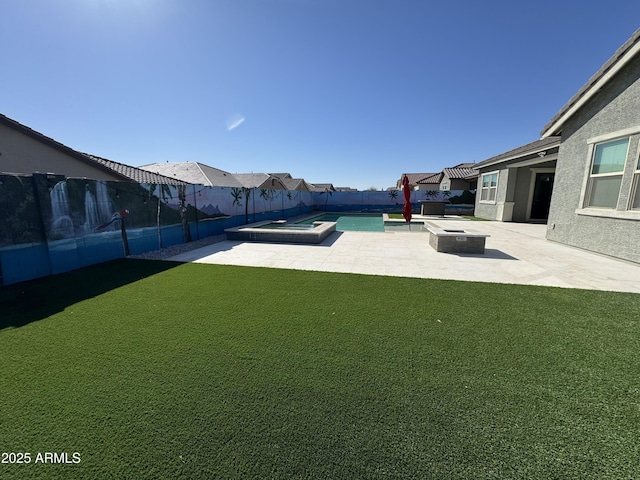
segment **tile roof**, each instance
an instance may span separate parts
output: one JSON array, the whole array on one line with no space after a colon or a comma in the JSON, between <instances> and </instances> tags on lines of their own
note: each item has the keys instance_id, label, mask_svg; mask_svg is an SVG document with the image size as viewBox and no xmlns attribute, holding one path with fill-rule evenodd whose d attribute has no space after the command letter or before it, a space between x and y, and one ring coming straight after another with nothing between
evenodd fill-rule
<instances>
[{"instance_id":1,"label":"tile roof","mask_svg":"<svg viewBox=\"0 0 640 480\"><path fill-rule=\"evenodd\" d=\"M187 183L180 179L167 176L124 164L86 153L84 155L96 162L125 177L130 180L140 183L169 184L174 184L174 185Z\"/></svg>"},{"instance_id":2,"label":"tile roof","mask_svg":"<svg viewBox=\"0 0 640 480\"><path fill-rule=\"evenodd\" d=\"M561 131L564 123L573 113L576 110L608 81L610 77L626 64L631 58L640 53L640 27L633 34L614 54L560 110L545 126L542 130L541 136L546 137L550 135L558 135Z\"/></svg>"},{"instance_id":3,"label":"tile roof","mask_svg":"<svg viewBox=\"0 0 640 480\"><path fill-rule=\"evenodd\" d=\"M280 178L264 173L236 173L234 175L244 188L256 188L280 190L286 190L287 188Z\"/></svg>"},{"instance_id":4,"label":"tile roof","mask_svg":"<svg viewBox=\"0 0 640 480\"><path fill-rule=\"evenodd\" d=\"M443 171L444 175L450 179L465 179L470 178L477 177L478 173L477 171L470 167L453 167L451 168L445 168Z\"/></svg>"},{"instance_id":5,"label":"tile roof","mask_svg":"<svg viewBox=\"0 0 640 480\"><path fill-rule=\"evenodd\" d=\"M281 178L281 180L287 188L287 190L298 191L312 191L312 185L308 184L304 179L300 178Z\"/></svg>"},{"instance_id":6,"label":"tile roof","mask_svg":"<svg viewBox=\"0 0 640 480\"><path fill-rule=\"evenodd\" d=\"M552 136L550 137L543 138L525 145L495 156L485 160L476 164L474 168L477 169L504 161L517 158L558 147L560 143L560 136Z\"/></svg>"},{"instance_id":7,"label":"tile roof","mask_svg":"<svg viewBox=\"0 0 640 480\"><path fill-rule=\"evenodd\" d=\"M134 167L93 155L77 151L10 118L0 114L0 123L13 129L33 139L59 151L70 157L95 168L109 173L126 181L135 181L141 183L183 183L174 179L148 173L138 168Z\"/></svg>"},{"instance_id":8,"label":"tile roof","mask_svg":"<svg viewBox=\"0 0 640 480\"><path fill-rule=\"evenodd\" d=\"M103 171L111 174L124 180L129 180L130 178L115 170L95 160L89 156L73 149L8 117L0 113L0 123L21 133L35 140L59 151L66 155L86 164Z\"/></svg>"},{"instance_id":9,"label":"tile roof","mask_svg":"<svg viewBox=\"0 0 640 480\"><path fill-rule=\"evenodd\" d=\"M312 191L319 192L332 191L336 191L335 187L330 183L314 183L309 185L313 186L312 187Z\"/></svg>"},{"instance_id":10,"label":"tile roof","mask_svg":"<svg viewBox=\"0 0 640 480\"><path fill-rule=\"evenodd\" d=\"M424 178L417 182L417 184L439 184L442 180L444 176L443 172L439 172L439 173L430 174L430 175Z\"/></svg>"},{"instance_id":11,"label":"tile roof","mask_svg":"<svg viewBox=\"0 0 640 480\"><path fill-rule=\"evenodd\" d=\"M410 185L414 185L421 182L425 178L438 174L434 173L403 173L400 178L397 184L398 186L402 186L402 181L405 175L407 176Z\"/></svg>"},{"instance_id":12,"label":"tile roof","mask_svg":"<svg viewBox=\"0 0 640 480\"><path fill-rule=\"evenodd\" d=\"M291 174L289 173L268 173L268 174L281 179L282 180L291 179L293 178Z\"/></svg>"},{"instance_id":13,"label":"tile roof","mask_svg":"<svg viewBox=\"0 0 640 480\"><path fill-rule=\"evenodd\" d=\"M181 180L188 183L210 186L233 187L242 187L242 184L237 180L233 174L209 166L198 162L165 162L145 165L141 166L141 169Z\"/></svg>"}]
</instances>

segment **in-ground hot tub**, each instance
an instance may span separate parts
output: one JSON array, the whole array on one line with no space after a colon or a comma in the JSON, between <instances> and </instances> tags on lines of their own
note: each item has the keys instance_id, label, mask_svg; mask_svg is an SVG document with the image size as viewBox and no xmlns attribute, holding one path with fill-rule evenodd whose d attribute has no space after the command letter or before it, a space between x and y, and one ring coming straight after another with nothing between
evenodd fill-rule
<instances>
[{"instance_id":1,"label":"in-ground hot tub","mask_svg":"<svg viewBox=\"0 0 640 480\"><path fill-rule=\"evenodd\" d=\"M225 229L227 239L234 240L264 242L296 243L315 244L321 243L336 230L336 222L315 222L309 225L295 224L291 224L282 219L278 221L265 221L247 225Z\"/></svg>"}]
</instances>

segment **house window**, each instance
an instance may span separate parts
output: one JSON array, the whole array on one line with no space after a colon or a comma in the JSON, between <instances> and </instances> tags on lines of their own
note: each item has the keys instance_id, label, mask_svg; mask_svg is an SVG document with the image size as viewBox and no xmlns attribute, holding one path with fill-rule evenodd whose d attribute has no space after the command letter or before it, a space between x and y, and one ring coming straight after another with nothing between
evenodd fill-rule
<instances>
[{"instance_id":1,"label":"house window","mask_svg":"<svg viewBox=\"0 0 640 480\"><path fill-rule=\"evenodd\" d=\"M482 174L481 189L480 202L495 203L496 199L498 178L498 172Z\"/></svg>"},{"instance_id":2,"label":"house window","mask_svg":"<svg viewBox=\"0 0 640 480\"><path fill-rule=\"evenodd\" d=\"M625 165L627 157L629 142L629 138L623 138L595 145L590 174L589 189L587 197L586 207L594 207L615 209L617 205Z\"/></svg>"},{"instance_id":3,"label":"house window","mask_svg":"<svg viewBox=\"0 0 640 480\"><path fill-rule=\"evenodd\" d=\"M624 129L588 139L589 155L585 160L585 168L580 203L580 207L575 211L579 215L640 220L640 124Z\"/></svg>"},{"instance_id":4,"label":"house window","mask_svg":"<svg viewBox=\"0 0 640 480\"><path fill-rule=\"evenodd\" d=\"M449 188L448 184L444 183L445 184L442 184L441 190L445 191L449 190Z\"/></svg>"}]
</instances>

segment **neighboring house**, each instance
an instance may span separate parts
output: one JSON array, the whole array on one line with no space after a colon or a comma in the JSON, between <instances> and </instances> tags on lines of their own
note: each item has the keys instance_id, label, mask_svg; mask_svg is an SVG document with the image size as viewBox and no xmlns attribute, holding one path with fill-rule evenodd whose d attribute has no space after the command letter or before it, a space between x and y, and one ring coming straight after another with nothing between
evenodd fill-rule
<instances>
[{"instance_id":1,"label":"neighboring house","mask_svg":"<svg viewBox=\"0 0 640 480\"><path fill-rule=\"evenodd\" d=\"M475 216L493 220L523 222L545 222L548 216L560 140L558 136L552 136L525 145L477 163L474 167L479 176L479 183L476 195Z\"/></svg>"},{"instance_id":2,"label":"neighboring house","mask_svg":"<svg viewBox=\"0 0 640 480\"><path fill-rule=\"evenodd\" d=\"M309 185L313 186L312 187L312 191L315 192L332 192L336 191L335 187L330 183L313 183Z\"/></svg>"},{"instance_id":3,"label":"neighboring house","mask_svg":"<svg viewBox=\"0 0 640 480\"><path fill-rule=\"evenodd\" d=\"M408 177L409 185L412 190L425 190L429 191L442 190L475 190L477 182L477 171L473 169L475 164L471 163L462 163L452 167L446 168L437 173L424 173L402 174L396 185L397 189L402 189L402 182L405 175Z\"/></svg>"},{"instance_id":4,"label":"neighboring house","mask_svg":"<svg viewBox=\"0 0 640 480\"><path fill-rule=\"evenodd\" d=\"M63 175L70 178L84 178L96 180L131 181L147 183L168 184L183 183L174 179L152 173L114 161L76 151L18 122L0 114L0 173L29 175L35 173Z\"/></svg>"},{"instance_id":5,"label":"neighboring house","mask_svg":"<svg viewBox=\"0 0 640 480\"><path fill-rule=\"evenodd\" d=\"M541 132L544 138L560 135L561 139L547 229L547 239L636 262L640 261L640 28L631 37L569 101L550 121Z\"/></svg>"},{"instance_id":6,"label":"neighboring house","mask_svg":"<svg viewBox=\"0 0 640 480\"><path fill-rule=\"evenodd\" d=\"M291 179L293 178L291 174L287 172L281 173L270 173L272 172L268 173L268 174L281 179L282 180Z\"/></svg>"},{"instance_id":7,"label":"neighboring house","mask_svg":"<svg viewBox=\"0 0 640 480\"><path fill-rule=\"evenodd\" d=\"M420 182L424 179L431 177L439 174L433 173L402 173L399 180L397 180L396 185L396 189L402 190L403 186L403 179L405 175L408 178L410 190L428 190L431 188L425 188Z\"/></svg>"},{"instance_id":8,"label":"neighboring house","mask_svg":"<svg viewBox=\"0 0 640 480\"><path fill-rule=\"evenodd\" d=\"M288 173L269 173L269 175L280 179L289 191L313 191L313 186L301 178L294 178Z\"/></svg>"},{"instance_id":9,"label":"neighboring house","mask_svg":"<svg viewBox=\"0 0 640 480\"><path fill-rule=\"evenodd\" d=\"M325 191L334 192L340 191L345 192L355 192L359 190L351 187L336 187L331 183L314 183L312 184L308 184L313 192L327 192Z\"/></svg>"},{"instance_id":10,"label":"neighboring house","mask_svg":"<svg viewBox=\"0 0 640 480\"><path fill-rule=\"evenodd\" d=\"M474 190L477 186L477 182L478 172L472 168L476 165L473 163L463 163L453 167L445 168L442 173L442 177L439 190Z\"/></svg>"},{"instance_id":11,"label":"neighboring house","mask_svg":"<svg viewBox=\"0 0 640 480\"><path fill-rule=\"evenodd\" d=\"M440 190L441 183L444 176L445 175L441 172L437 173L431 174L430 175L416 182L415 190L420 190L435 191Z\"/></svg>"},{"instance_id":12,"label":"neighboring house","mask_svg":"<svg viewBox=\"0 0 640 480\"><path fill-rule=\"evenodd\" d=\"M313 186L305 181L304 179L300 178L289 178L280 180L287 186L287 190L296 191L304 191L309 192L313 190Z\"/></svg>"},{"instance_id":13,"label":"neighboring house","mask_svg":"<svg viewBox=\"0 0 640 480\"><path fill-rule=\"evenodd\" d=\"M162 163L155 163L141 166L140 168L147 171L153 172L173 178L176 178L188 183L208 186L231 187L241 188L243 185L233 174L209 166L198 162L166 162Z\"/></svg>"},{"instance_id":14,"label":"neighboring house","mask_svg":"<svg viewBox=\"0 0 640 480\"><path fill-rule=\"evenodd\" d=\"M255 188L269 190L287 190L286 185L278 177L265 173L244 173L242 174L234 174L235 178L241 183L244 188Z\"/></svg>"}]
</instances>

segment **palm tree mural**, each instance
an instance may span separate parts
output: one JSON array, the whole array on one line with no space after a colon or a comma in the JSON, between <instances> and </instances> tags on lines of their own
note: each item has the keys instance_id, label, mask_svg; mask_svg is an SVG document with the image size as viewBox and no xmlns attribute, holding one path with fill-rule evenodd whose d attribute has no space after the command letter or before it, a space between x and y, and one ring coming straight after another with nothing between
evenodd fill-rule
<instances>
[{"instance_id":1,"label":"palm tree mural","mask_svg":"<svg viewBox=\"0 0 640 480\"><path fill-rule=\"evenodd\" d=\"M234 200L232 204L233 205L238 206L242 206L240 202L240 201L243 197L241 188L233 187L231 191L231 195L233 196Z\"/></svg>"},{"instance_id":2,"label":"palm tree mural","mask_svg":"<svg viewBox=\"0 0 640 480\"><path fill-rule=\"evenodd\" d=\"M269 209L271 212L272 208L272 201L278 196L278 192L274 190L262 189L260 189L260 195L259 193L260 198L261 198L266 201L269 201Z\"/></svg>"},{"instance_id":3,"label":"palm tree mural","mask_svg":"<svg viewBox=\"0 0 640 480\"><path fill-rule=\"evenodd\" d=\"M440 191L434 190L427 190L425 193L425 197L429 199L430 198L434 198L438 196L439 192Z\"/></svg>"},{"instance_id":4,"label":"palm tree mural","mask_svg":"<svg viewBox=\"0 0 640 480\"><path fill-rule=\"evenodd\" d=\"M243 187L242 190L244 194L245 200L245 224L249 223L248 220L248 209L249 201L252 189Z\"/></svg>"},{"instance_id":5,"label":"palm tree mural","mask_svg":"<svg viewBox=\"0 0 640 480\"><path fill-rule=\"evenodd\" d=\"M244 197L245 201L245 224L248 223L248 207L249 201L251 194L251 188L244 187L238 188L233 186L231 193L234 199L232 204L236 206L241 207L242 206L241 201Z\"/></svg>"},{"instance_id":6,"label":"palm tree mural","mask_svg":"<svg viewBox=\"0 0 640 480\"><path fill-rule=\"evenodd\" d=\"M170 186L167 184L157 184L153 183L149 185L149 198L155 194L157 198L157 216L156 220L157 226L158 242L159 248L163 248L162 242L161 227L160 222L161 206L162 202L167 200L167 198L173 198ZM156 195L156 190L159 192Z\"/></svg>"},{"instance_id":7,"label":"palm tree mural","mask_svg":"<svg viewBox=\"0 0 640 480\"><path fill-rule=\"evenodd\" d=\"M327 211L327 207L329 196L332 196L333 191L332 193L331 189L327 188L324 188L326 189L322 192L320 192L320 196L321 195L326 193L327 195L325 198L325 206L324 204L325 211Z\"/></svg>"},{"instance_id":8,"label":"palm tree mural","mask_svg":"<svg viewBox=\"0 0 640 480\"><path fill-rule=\"evenodd\" d=\"M184 233L184 238L185 242L191 242L192 240L187 218L186 195L186 184L179 184L177 187L178 192L179 206L179 211L182 225Z\"/></svg>"}]
</instances>

